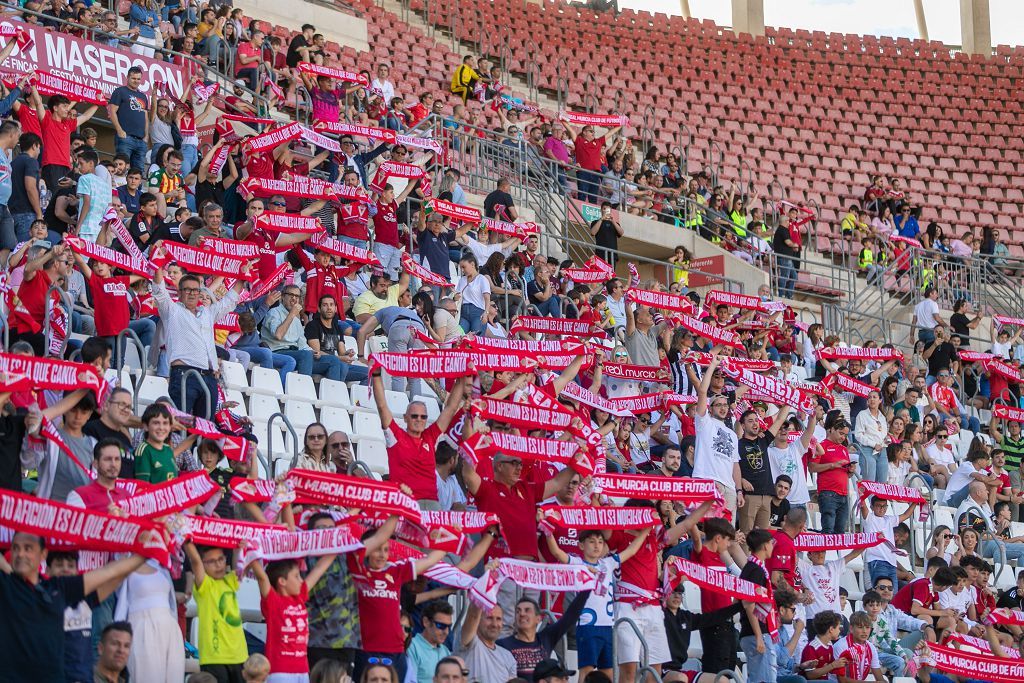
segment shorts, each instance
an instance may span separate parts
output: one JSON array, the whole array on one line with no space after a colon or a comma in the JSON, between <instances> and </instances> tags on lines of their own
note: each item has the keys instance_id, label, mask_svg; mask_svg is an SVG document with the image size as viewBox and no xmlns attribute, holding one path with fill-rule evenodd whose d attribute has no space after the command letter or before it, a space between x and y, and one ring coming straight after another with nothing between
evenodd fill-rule
<instances>
[{"instance_id":1,"label":"shorts","mask_svg":"<svg viewBox=\"0 0 1024 683\"><path fill-rule=\"evenodd\" d=\"M577 657L577 667L594 667L600 669L610 669L614 666L613 643L613 626L578 626L576 631Z\"/></svg>"},{"instance_id":2,"label":"shorts","mask_svg":"<svg viewBox=\"0 0 1024 683\"><path fill-rule=\"evenodd\" d=\"M616 621L627 617L636 624L648 645L648 664L654 665L672 661L665 630L663 609L658 605L637 605L621 602L616 607ZM632 629L623 623L616 628L616 647L619 663L640 663L642 651L641 643Z\"/></svg>"}]
</instances>

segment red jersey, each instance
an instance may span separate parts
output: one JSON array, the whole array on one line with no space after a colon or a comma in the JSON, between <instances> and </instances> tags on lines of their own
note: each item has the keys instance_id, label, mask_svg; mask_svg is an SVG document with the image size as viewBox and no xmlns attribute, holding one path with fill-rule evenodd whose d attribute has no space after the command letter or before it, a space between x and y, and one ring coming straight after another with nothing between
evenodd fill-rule
<instances>
[{"instance_id":1,"label":"red jersey","mask_svg":"<svg viewBox=\"0 0 1024 683\"><path fill-rule=\"evenodd\" d=\"M931 580L927 578L920 578L906 585L896 593L891 602L893 606L910 616L912 604L916 602L928 610L938 601L938 594L932 590Z\"/></svg>"},{"instance_id":2,"label":"red jersey","mask_svg":"<svg viewBox=\"0 0 1024 683\"><path fill-rule=\"evenodd\" d=\"M407 484L412 490L412 498L419 500L437 500L436 471L434 450L437 442L441 435L440 429L434 423L418 437L413 437L393 420L385 434L391 481L397 484Z\"/></svg>"},{"instance_id":3,"label":"red jersey","mask_svg":"<svg viewBox=\"0 0 1024 683\"><path fill-rule=\"evenodd\" d=\"M845 667L836 670L837 674L858 681L868 680L868 676L873 668L881 668L880 659L874 645L870 642L858 643L854 642L852 634L834 643L833 651L837 659L845 659L847 663Z\"/></svg>"},{"instance_id":4,"label":"red jersey","mask_svg":"<svg viewBox=\"0 0 1024 683\"><path fill-rule=\"evenodd\" d=\"M245 167L249 177L256 178L274 179L274 162L272 156L267 152L254 153L250 151L246 151L244 155Z\"/></svg>"},{"instance_id":5,"label":"red jersey","mask_svg":"<svg viewBox=\"0 0 1024 683\"><path fill-rule=\"evenodd\" d=\"M86 510L103 513L107 513L110 504L117 504L132 496L129 492L116 486L112 489L107 489L95 480L74 490L81 499Z\"/></svg>"},{"instance_id":6,"label":"red jersey","mask_svg":"<svg viewBox=\"0 0 1024 683\"><path fill-rule=\"evenodd\" d=\"M727 595L708 590L701 590L701 611L706 614L715 610L730 606L733 602L731 598ZM694 558L696 562L709 569L716 571L727 572L726 566L722 561L719 555L702 546L700 551Z\"/></svg>"},{"instance_id":7,"label":"red jersey","mask_svg":"<svg viewBox=\"0 0 1024 683\"><path fill-rule=\"evenodd\" d=\"M128 299L130 279L127 275L102 278L94 273L88 282L94 305L96 334L102 337L115 336L128 327L130 316L129 297Z\"/></svg>"},{"instance_id":8,"label":"red jersey","mask_svg":"<svg viewBox=\"0 0 1024 683\"><path fill-rule=\"evenodd\" d=\"M770 573L776 571L782 572L787 583L797 592L803 589L799 574L796 570L796 552L793 540L785 531L779 530L774 533L775 547L772 555L766 562L766 566Z\"/></svg>"},{"instance_id":9,"label":"red jersey","mask_svg":"<svg viewBox=\"0 0 1024 683\"><path fill-rule=\"evenodd\" d=\"M270 276L278 267L277 258L278 250L276 244L277 237L260 228L254 227L243 241L257 245L258 251L257 269L258 277L262 280ZM285 251L287 248L279 250Z\"/></svg>"},{"instance_id":10,"label":"red jersey","mask_svg":"<svg viewBox=\"0 0 1024 683\"><path fill-rule=\"evenodd\" d=\"M824 644L817 637L806 645L799 659L800 663L813 662L813 668L820 668L835 661L834 651L832 646ZM825 674L812 678L808 671L803 674L809 680L836 680L835 675Z\"/></svg>"},{"instance_id":11,"label":"red jersey","mask_svg":"<svg viewBox=\"0 0 1024 683\"><path fill-rule=\"evenodd\" d=\"M648 534L643 544L634 556L621 564L621 577L616 588L616 599L621 602L637 605L659 604L658 594L661 586L659 566L659 556L663 543L663 531L660 529ZM613 531L607 543L613 552L622 552L635 540L635 535L624 531ZM640 590L634 592L633 587Z\"/></svg>"},{"instance_id":12,"label":"red jersey","mask_svg":"<svg viewBox=\"0 0 1024 683\"><path fill-rule=\"evenodd\" d=\"M308 586L303 582L299 596L285 596L272 589L261 601L261 611L265 619L267 630L267 645L265 654L270 662L271 673L308 673L307 646L309 634L306 603L308 599Z\"/></svg>"},{"instance_id":13,"label":"red jersey","mask_svg":"<svg viewBox=\"0 0 1024 683\"><path fill-rule=\"evenodd\" d=\"M540 483L536 484L521 480L511 487L495 481L483 480L475 496L478 511L497 514L504 531L510 555L535 559L537 555L537 505L543 498L544 485ZM493 545L489 551L489 556L498 556Z\"/></svg>"},{"instance_id":14,"label":"red jersey","mask_svg":"<svg viewBox=\"0 0 1024 683\"><path fill-rule=\"evenodd\" d=\"M42 137L42 130L40 122L34 109L25 104L21 104L17 110L16 115L21 125L23 133L32 132Z\"/></svg>"},{"instance_id":15,"label":"red jersey","mask_svg":"<svg viewBox=\"0 0 1024 683\"><path fill-rule=\"evenodd\" d=\"M338 235L361 240L369 240L368 230L369 214L366 203L359 201L341 204L337 210L338 219Z\"/></svg>"},{"instance_id":16,"label":"red jersey","mask_svg":"<svg viewBox=\"0 0 1024 683\"><path fill-rule=\"evenodd\" d=\"M325 295L333 296L337 304L340 316L344 319L344 298L347 294L347 289L344 283L344 278L340 276L333 264L325 268L317 265L306 270L306 291L304 308L307 313L312 313L318 310L320 298Z\"/></svg>"},{"instance_id":17,"label":"red jersey","mask_svg":"<svg viewBox=\"0 0 1024 683\"><path fill-rule=\"evenodd\" d=\"M376 205L377 213L374 217L374 236L377 243L399 248L398 224L397 213L398 207L395 201L385 204L377 200Z\"/></svg>"},{"instance_id":18,"label":"red jersey","mask_svg":"<svg viewBox=\"0 0 1024 683\"><path fill-rule=\"evenodd\" d=\"M47 110L41 123L41 133L43 148L40 160L41 166L53 165L65 167L70 167L70 138L77 128L77 117L73 114L60 122ZM48 188L53 192L58 188Z\"/></svg>"},{"instance_id":19,"label":"red jersey","mask_svg":"<svg viewBox=\"0 0 1024 683\"><path fill-rule=\"evenodd\" d=\"M575 139L574 144L575 153L577 164L583 169L595 172L600 172L602 164L602 152L605 140L604 136L595 138L589 142L580 135Z\"/></svg>"},{"instance_id":20,"label":"red jersey","mask_svg":"<svg viewBox=\"0 0 1024 683\"><path fill-rule=\"evenodd\" d=\"M401 610L400 597L402 585L416 578L415 561L410 559L397 563L390 563L381 570L371 570L364 563L365 551L346 554L346 563L356 589L360 631L363 651L382 653L400 653L404 651L404 634L400 619Z\"/></svg>"},{"instance_id":21,"label":"red jersey","mask_svg":"<svg viewBox=\"0 0 1024 683\"><path fill-rule=\"evenodd\" d=\"M817 473L817 485L819 491L831 491L843 496L848 495L849 472L844 468L837 468ZM825 464L836 462L849 463L850 457L848 447L826 439L819 443L824 451L820 456L812 455L811 461L816 463Z\"/></svg>"},{"instance_id":22,"label":"red jersey","mask_svg":"<svg viewBox=\"0 0 1024 683\"><path fill-rule=\"evenodd\" d=\"M34 332L33 323L41 329L44 321L46 310L46 295L52 282L49 276L43 269L36 271L32 279L23 281L18 290L17 295L25 311L25 316L15 316L11 322L12 330ZM21 319L27 316L32 322Z\"/></svg>"}]
</instances>

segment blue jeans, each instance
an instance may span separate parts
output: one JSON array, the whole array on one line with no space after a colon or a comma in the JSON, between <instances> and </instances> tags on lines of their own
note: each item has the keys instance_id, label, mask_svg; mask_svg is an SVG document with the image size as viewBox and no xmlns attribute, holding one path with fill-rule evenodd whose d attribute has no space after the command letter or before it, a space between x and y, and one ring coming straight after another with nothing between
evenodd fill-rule
<instances>
[{"instance_id":1,"label":"blue jeans","mask_svg":"<svg viewBox=\"0 0 1024 683\"><path fill-rule=\"evenodd\" d=\"M540 315L562 318L561 309L561 301L557 295L553 295L546 301L532 304L538 311Z\"/></svg>"},{"instance_id":2,"label":"blue jeans","mask_svg":"<svg viewBox=\"0 0 1024 683\"><path fill-rule=\"evenodd\" d=\"M15 235L19 243L26 241L30 238L30 229L32 224L36 219L36 214L29 212L27 213L12 213ZM54 245L62 241L62 235L56 231L48 230L48 235L47 239Z\"/></svg>"},{"instance_id":3,"label":"blue jeans","mask_svg":"<svg viewBox=\"0 0 1024 683\"><path fill-rule=\"evenodd\" d=\"M895 566L883 560L874 560L867 563L868 567L869 579L870 585L873 587L879 578L889 578L895 587L897 584L897 571Z\"/></svg>"},{"instance_id":4,"label":"blue jeans","mask_svg":"<svg viewBox=\"0 0 1024 683\"><path fill-rule=\"evenodd\" d=\"M995 558L998 554L997 550L1000 544L1005 550L1006 558L1007 562L1014 560L1020 561L1024 554L1024 543L1012 543L1001 541L987 540L983 542L983 556L989 558Z\"/></svg>"},{"instance_id":5,"label":"blue jeans","mask_svg":"<svg viewBox=\"0 0 1024 683\"><path fill-rule=\"evenodd\" d=\"M116 138L115 153L128 155L130 160L129 167L142 169L145 173L146 165L146 155L148 151L148 147L145 141L135 137L127 136L124 138Z\"/></svg>"},{"instance_id":6,"label":"blue jeans","mask_svg":"<svg viewBox=\"0 0 1024 683\"><path fill-rule=\"evenodd\" d=\"M599 173L583 170L577 170L577 191L578 197L581 201L590 202L598 202L598 190L601 182L601 178Z\"/></svg>"},{"instance_id":7,"label":"blue jeans","mask_svg":"<svg viewBox=\"0 0 1024 683\"><path fill-rule=\"evenodd\" d=\"M765 654L758 654L756 647L756 636L745 636L740 639L740 645L746 657L747 669L747 680L765 683L776 683L776 652L774 644L767 633L763 633L761 637L764 645Z\"/></svg>"},{"instance_id":8,"label":"blue jeans","mask_svg":"<svg viewBox=\"0 0 1024 683\"><path fill-rule=\"evenodd\" d=\"M918 330L918 340L925 343L926 347L935 341L935 334L933 329L927 329L923 328Z\"/></svg>"},{"instance_id":9,"label":"blue jeans","mask_svg":"<svg viewBox=\"0 0 1024 683\"><path fill-rule=\"evenodd\" d=\"M279 353L275 353L264 347L258 346L236 346L235 349L249 354L251 361L266 369L277 369L281 377L282 385L285 383L287 374L295 370L296 366L296 360L290 356Z\"/></svg>"},{"instance_id":10,"label":"blue jeans","mask_svg":"<svg viewBox=\"0 0 1024 683\"><path fill-rule=\"evenodd\" d=\"M472 304L464 303L461 308L461 320L463 324L463 328L469 333L476 334L483 334L485 327L482 318L484 310Z\"/></svg>"},{"instance_id":11,"label":"blue jeans","mask_svg":"<svg viewBox=\"0 0 1024 683\"><path fill-rule=\"evenodd\" d=\"M865 480L883 483L887 482L889 466L886 450L875 451L871 447L857 446L860 456L860 462Z\"/></svg>"},{"instance_id":12,"label":"blue jeans","mask_svg":"<svg viewBox=\"0 0 1024 683\"><path fill-rule=\"evenodd\" d=\"M954 507L958 507L967 497L969 493L969 485L966 485L958 490L947 495L944 505Z\"/></svg>"},{"instance_id":13,"label":"blue jeans","mask_svg":"<svg viewBox=\"0 0 1024 683\"><path fill-rule=\"evenodd\" d=\"M827 534L836 534L845 533L848 515L848 496L831 491L819 491L818 500L821 516L821 532Z\"/></svg>"},{"instance_id":14,"label":"blue jeans","mask_svg":"<svg viewBox=\"0 0 1024 683\"><path fill-rule=\"evenodd\" d=\"M780 297L787 298L792 298L794 295L795 284L797 280L796 260L789 256L777 255L778 270L779 274L778 292Z\"/></svg>"},{"instance_id":15,"label":"blue jeans","mask_svg":"<svg viewBox=\"0 0 1024 683\"><path fill-rule=\"evenodd\" d=\"M182 378L188 368L184 366L171 366L168 392L172 401L179 410L212 420L213 406L207 406L206 399L201 386L194 376L190 375L185 382L185 399L183 404L181 400L182 386ZM217 396L217 386L216 379L210 372L202 374L202 379L209 393L211 403L216 404Z\"/></svg>"}]
</instances>

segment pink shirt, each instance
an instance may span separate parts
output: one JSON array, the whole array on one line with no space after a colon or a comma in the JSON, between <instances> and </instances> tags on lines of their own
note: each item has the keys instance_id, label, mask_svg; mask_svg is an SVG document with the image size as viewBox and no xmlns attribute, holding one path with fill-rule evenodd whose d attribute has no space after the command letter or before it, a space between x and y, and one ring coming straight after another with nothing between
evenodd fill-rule
<instances>
[{"instance_id":1,"label":"pink shirt","mask_svg":"<svg viewBox=\"0 0 1024 683\"><path fill-rule=\"evenodd\" d=\"M568 163L570 159L570 154L567 145L562 141L552 136L545 141L544 150L550 154L559 161L563 163Z\"/></svg>"}]
</instances>

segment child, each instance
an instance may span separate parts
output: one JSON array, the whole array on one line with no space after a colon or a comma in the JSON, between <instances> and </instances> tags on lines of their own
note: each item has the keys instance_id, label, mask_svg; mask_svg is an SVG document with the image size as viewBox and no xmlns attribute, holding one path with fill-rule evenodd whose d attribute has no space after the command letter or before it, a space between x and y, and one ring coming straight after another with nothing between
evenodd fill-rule
<instances>
[{"instance_id":1,"label":"child","mask_svg":"<svg viewBox=\"0 0 1024 683\"><path fill-rule=\"evenodd\" d=\"M831 611L825 611L817 614L812 622L814 630L817 636L804 647L801 657L801 667L807 680L821 680L836 681L834 671L845 668L847 660L835 656L833 644L839 637L842 622L839 614Z\"/></svg>"},{"instance_id":2,"label":"child","mask_svg":"<svg viewBox=\"0 0 1024 683\"><path fill-rule=\"evenodd\" d=\"M194 594L199 618L198 640L199 660L201 670L222 675L228 680L238 680L242 675L242 668L248 654L248 649L236 596L239 586L238 576L231 568L224 550L218 547L204 547L199 549L189 540L184 545L194 577Z\"/></svg>"},{"instance_id":3,"label":"child","mask_svg":"<svg viewBox=\"0 0 1024 683\"><path fill-rule=\"evenodd\" d=\"M679 282L684 289L688 289L688 271L691 258L685 247L681 246L676 246L673 255L666 260L673 264L672 273L672 282Z\"/></svg>"},{"instance_id":4,"label":"child","mask_svg":"<svg viewBox=\"0 0 1024 683\"><path fill-rule=\"evenodd\" d=\"M840 581L847 564L861 554L865 549L856 549L842 557L826 562L826 551L808 551L807 556L810 561L798 560L797 566L802 585L810 591L814 599L812 603L805 606L807 618L812 619L818 613L824 611L841 612L842 608L839 597Z\"/></svg>"},{"instance_id":5,"label":"child","mask_svg":"<svg viewBox=\"0 0 1024 683\"><path fill-rule=\"evenodd\" d=\"M879 532L889 543L894 543L894 527L910 519L914 512L917 503L910 505L900 516L887 514L889 507L888 501L873 495L870 500L870 514L868 502L861 500L862 529L864 533ZM874 584L880 576L889 576L895 585L897 578L897 559L893 550L886 542L866 550L864 558L868 570L870 586Z\"/></svg>"},{"instance_id":6,"label":"child","mask_svg":"<svg viewBox=\"0 0 1024 683\"><path fill-rule=\"evenodd\" d=\"M952 610L942 609L937 605L939 594L957 582L956 577L942 558L934 557L927 562L926 576L909 583L897 592L892 601L893 606L911 616L922 618L937 618L935 624L938 631L955 628L955 619Z\"/></svg>"},{"instance_id":7,"label":"child","mask_svg":"<svg viewBox=\"0 0 1024 683\"><path fill-rule=\"evenodd\" d=\"M92 642L92 626L93 616L92 609L95 608L113 592L112 587L102 587L88 595L85 600L72 607L66 607L64 611L64 671L68 681L89 680L92 676L93 662L95 658L95 646ZM61 577L76 576L78 572L78 552L66 552L50 550L45 558L48 577Z\"/></svg>"},{"instance_id":8,"label":"child","mask_svg":"<svg viewBox=\"0 0 1024 683\"><path fill-rule=\"evenodd\" d=\"M871 619L864 611L858 611L850 617L850 635L833 644L833 651L838 660L846 660L846 666L837 670L839 683L863 683L867 681L869 672L875 681L886 681L882 671L878 652L874 645L868 640L871 629Z\"/></svg>"},{"instance_id":9,"label":"child","mask_svg":"<svg viewBox=\"0 0 1024 683\"><path fill-rule=\"evenodd\" d=\"M303 581L297 560L289 559L270 562L265 570L260 562L254 559L250 566L259 585L261 596L261 610L267 626L266 655L270 663L271 676L278 674L287 674L281 679L294 683L308 682L309 667L307 658L308 620L306 605L309 589L316 584L334 560L336 555L323 555Z\"/></svg>"},{"instance_id":10,"label":"child","mask_svg":"<svg viewBox=\"0 0 1024 683\"><path fill-rule=\"evenodd\" d=\"M876 646L882 666L892 672L894 677L905 676L913 656L912 646L915 639L902 641L897 638L897 631L907 631L913 634L925 632L925 637L934 637L934 632L931 628L930 622L909 616L894 608L889 607L887 598L878 590L873 589L866 592L863 598L864 608L871 621L870 641ZM887 585L888 595L892 590L892 584L888 577L882 577L878 583Z\"/></svg>"},{"instance_id":11,"label":"child","mask_svg":"<svg viewBox=\"0 0 1024 683\"><path fill-rule=\"evenodd\" d=\"M841 231L843 236L848 236L853 234L861 226L858 220L859 208L857 205L851 205L847 213L841 221Z\"/></svg>"},{"instance_id":12,"label":"child","mask_svg":"<svg viewBox=\"0 0 1024 683\"><path fill-rule=\"evenodd\" d=\"M105 338L112 344L120 332L129 327L130 316L129 295L129 286L143 277L137 275L125 276L114 276L112 267L108 264L91 258L87 263L78 252L71 252L88 285L96 312L101 314L95 316L96 335ZM156 324L149 321L153 329L141 330L140 339L145 346L151 343Z\"/></svg>"},{"instance_id":13,"label":"child","mask_svg":"<svg viewBox=\"0 0 1024 683\"><path fill-rule=\"evenodd\" d=\"M768 623L773 622L774 605L760 603L744 602L745 619L741 618L740 645L746 657L748 676L749 680L769 680L775 677L774 670L774 653L769 650L773 645L768 629ZM765 564L766 560L772 556L775 543L774 537L767 530L755 528L747 534L746 539L751 555L741 571L740 578L762 586L769 586L770 574Z\"/></svg>"},{"instance_id":14,"label":"child","mask_svg":"<svg viewBox=\"0 0 1024 683\"><path fill-rule=\"evenodd\" d=\"M265 683L270 674L270 662L264 655L256 653L249 656L242 666L242 678L245 683Z\"/></svg>"},{"instance_id":15,"label":"child","mask_svg":"<svg viewBox=\"0 0 1024 683\"><path fill-rule=\"evenodd\" d=\"M580 532L578 538L582 559L577 555L570 556L558 546L554 534L547 534L548 549L557 562L567 564L583 566L596 575L598 584L591 592L578 621L576 637L579 648L578 662L581 680L596 667L611 677L614 663L612 650L614 601L616 584L620 575L621 564L635 555L643 545L651 528L649 527L640 531L626 549L619 553L609 553L607 542L601 529L588 529Z\"/></svg>"},{"instance_id":16,"label":"child","mask_svg":"<svg viewBox=\"0 0 1024 683\"><path fill-rule=\"evenodd\" d=\"M881 254L876 254L875 245L875 239L870 236L865 236L861 241L862 247L859 253L858 260L858 271L866 274L866 281L868 285L874 284L876 280L880 277L883 269L879 262L881 258L875 259Z\"/></svg>"},{"instance_id":17,"label":"child","mask_svg":"<svg viewBox=\"0 0 1024 683\"><path fill-rule=\"evenodd\" d=\"M178 477L177 456L191 447L196 439L196 435L190 435L173 448L169 444L172 417L166 406L154 402L146 408L141 419L144 427L145 441L137 447L135 454L135 474L137 479L152 484L164 483Z\"/></svg>"},{"instance_id":18,"label":"child","mask_svg":"<svg viewBox=\"0 0 1024 683\"><path fill-rule=\"evenodd\" d=\"M976 636L983 635L984 631L977 623L977 616L975 610L975 595L973 586L967 571L960 566L950 568L957 581L946 589L940 592L938 601L940 608L954 611L956 620L956 630L961 633L969 633Z\"/></svg>"}]
</instances>

